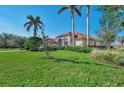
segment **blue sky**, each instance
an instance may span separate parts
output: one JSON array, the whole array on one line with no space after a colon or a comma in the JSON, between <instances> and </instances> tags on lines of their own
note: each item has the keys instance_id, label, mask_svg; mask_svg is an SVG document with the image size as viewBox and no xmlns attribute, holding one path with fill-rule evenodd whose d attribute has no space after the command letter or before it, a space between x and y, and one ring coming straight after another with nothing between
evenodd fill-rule
<instances>
[{"instance_id":1,"label":"blue sky","mask_svg":"<svg viewBox=\"0 0 124 93\"><path fill-rule=\"evenodd\" d=\"M32 6L23 6L19 5L21 6L0 6L0 33L4 32L11 33L23 36L32 36L32 30L29 32L26 31L24 27L24 23L28 21L27 18L27 16L31 14L32 15L35 17L38 16L40 16L42 21L45 25L45 30L46 34L50 37L54 37L58 35L66 32L70 32L71 30L71 21L70 12L66 10L66 11L60 14L57 14L57 11L63 6L55 5L51 5L45 6L47 5L36 6L38 5ZM99 19L101 15L101 13L96 11L95 12L95 8L99 6L92 6L91 5L90 16L90 33L93 37L95 35L95 31L99 29ZM75 18L75 32L79 32L85 34L86 34L86 7L85 7L83 8L82 9L82 15L80 18L76 13Z\"/></svg>"}]
</instances>

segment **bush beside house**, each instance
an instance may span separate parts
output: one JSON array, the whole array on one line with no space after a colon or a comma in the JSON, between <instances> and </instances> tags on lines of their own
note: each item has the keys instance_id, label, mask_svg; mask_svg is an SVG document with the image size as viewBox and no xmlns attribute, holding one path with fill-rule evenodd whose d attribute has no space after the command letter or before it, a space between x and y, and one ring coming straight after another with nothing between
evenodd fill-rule
<instances>
[{"instance_id":1,"label":"bush beside house","mask_svg":"<svg viewBox=\"0 0 124 93\"><path fill-rule=\"evenodd\" d=\"M86 53L90 53L92 50L92 48L84 46L77 46L75 47L59 47L56 49L61 50L66 50L79 52Z\"/></svg>"}]
</instances>

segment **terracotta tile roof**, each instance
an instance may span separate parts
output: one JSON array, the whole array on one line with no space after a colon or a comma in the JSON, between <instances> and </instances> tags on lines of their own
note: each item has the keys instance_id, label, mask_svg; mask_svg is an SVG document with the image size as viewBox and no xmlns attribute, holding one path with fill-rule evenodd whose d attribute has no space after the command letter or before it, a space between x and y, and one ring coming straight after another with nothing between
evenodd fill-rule
<instances>
[{"instance_id":1,"label":"terracotta tile roof","mask_svg":"<svg viewBox=\"0 0 124 93\"><path fill-rule=\"evenodd\" d=\"M76 33L75 34L77 38L79 38L86 39L87 37L87 35L86 34ZM89 38L92 40L96 39L95 38L90 36Z\"/></svg>"},{"instance_id":2,"label":"terracotta tile roof","mask_svg":"<svg viewBox=\"0 0 124 93\"><path fill-rule=\"evenodd\" d=\"M56 39L52 38L48 38L47 41L51 43L56 43Z\"/></svg>"},{"instance_id":3,"label":"terracotta tile roof","mask_svg":"<svg viewBox=\"0 0 124 93\"><path fill-rule=\"evenodd\" d=\"M75 37L79 39L86 39L87 37L87 35L86 34L82 34L78 32L76 34L75 32ZM71 32L67 32L69 33L65 33L56 37L57 38L68 36L72 36ZM90 40L94 40L95 38L91 36L90 35Z\"/></svg>"},{"instance_id":4,"label":"terracotta tile roof","mask_svg":"<svg viewBox=\"0 0 124 93\"><path fill-rule=\"evenodd\" d=\"M61 37L70 36L72 35L71 32L67 32L67 33L62 34L56 37L57 38Z\"/></svg>"}]
</instances>

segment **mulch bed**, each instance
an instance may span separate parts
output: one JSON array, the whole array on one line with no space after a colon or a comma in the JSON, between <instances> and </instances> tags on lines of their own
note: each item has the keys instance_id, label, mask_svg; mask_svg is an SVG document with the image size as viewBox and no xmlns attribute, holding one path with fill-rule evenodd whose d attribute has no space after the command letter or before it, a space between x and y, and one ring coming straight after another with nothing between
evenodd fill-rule
<instances>
[{"instance_id":1,"label":"mulch bed","mask_svg":"<svg viewBox=\"0 0 124 93\"><path fill-rule=\"evenodd\" d=\"M42 57L39 59L46 60L52 60L56 59L52 56L44 56L46 57Z\"/></svg>"}]
</instances>

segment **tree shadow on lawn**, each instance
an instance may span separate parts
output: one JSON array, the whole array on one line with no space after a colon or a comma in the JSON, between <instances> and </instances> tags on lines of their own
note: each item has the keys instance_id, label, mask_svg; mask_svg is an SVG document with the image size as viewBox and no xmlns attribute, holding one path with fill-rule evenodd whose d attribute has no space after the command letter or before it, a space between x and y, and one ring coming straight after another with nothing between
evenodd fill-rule
<instances>
[{"instance_id":1,"label":"tree shadow on lawn","mask_svg":"<svg viewBox=\"0 0 124 93\"><path fill-rule=\"evenodd\" d=\"M108 66L106 65L93 62L92 63L90 62L84 62L76 61L76 58L75 60L73 59L69 59L65 58L67 59L59 58L57 58L56 57L55 62L63 62L68 61L75 64L84 64L91 65L89 64L93 65L92 64L94 65L107 67L119 69L123 69L122 68L115 66Z\"/></svg>"}]
</instances>

